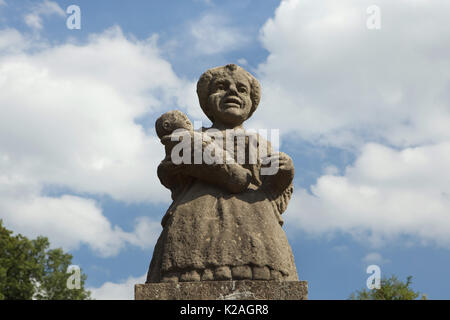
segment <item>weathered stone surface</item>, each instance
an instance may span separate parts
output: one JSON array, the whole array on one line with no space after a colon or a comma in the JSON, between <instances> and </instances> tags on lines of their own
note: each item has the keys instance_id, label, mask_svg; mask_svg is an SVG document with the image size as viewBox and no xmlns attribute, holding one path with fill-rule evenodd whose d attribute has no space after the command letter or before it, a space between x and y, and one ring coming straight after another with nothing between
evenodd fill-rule
<instances>
[{"instance_id":1,"label":"weathered stone surface","mask_svg":"<svg viewBox=\"0 0 450 320\"><path fill-rule=\"evenodd\" d=\"M212 270L208 268L207 268L205 269L204 269L201 280L204 281L210 281L214 279L214 275Z\"/></svg>"},{"instance_id":2,"label":"weathered stone surface","mask_svg":"<svg viewBox=\"0 0 450 320\"><path fill-rule=\"evenodd\" d=\"M200 275L197 271L193 270L182 274L180 278L180 281L188 282L195 281L200 281L201 279Z\"/></svg>"},{"instance_id":3,"label":"weathered stone surface","mask_svg":"<svg viewBox=\"0 0 450 320\"><path fill-rule=\"evenodd\" d=\"M223 266L216 268L214 275L216 280L231 280L232 277L231 270L228 266Z\"/></svg>"},{"instance_id":4,"label":"weathered stone surface","mask_svg":"<svg viewBox=\"0 0 450 320\"><path fill-rule=\"evenodd\" d=\"M253 267L253 279L258 280L270 280L270 270L266 267Z\"/></svg>"},{"instance_id":5,"label":"weathered stone surface","mask_svg":"<svg viewBox=\"0 0 450 320\"><path fill-rule=\"evenodd\" d=\"M237 65L231 64L226 66L209 69L201 76L197 84L197 90L200 106L205 114L212 122L212 127L195 131L188 117L180 111L170 111L162 115L155 123L158 136L165 147L166 155L158 168L158 176L162 184L171 190L173 202L162 219L163 230L155 246L147 277L147 283L165 283L146 287L147 293L151 288L152 296L181 297L178 288L192 288L191 282L199 282L198 287L205 297L219 297L209 290L218 289L217 280L262 280L254 282L255 296L264 296L261 289L270 287L269 281L273 281L273 286L283 288L277 281L285 281L299 285L296 267L292 251L282 226L283 221L281 216L286 209L293 192L294 165L292 160L287 154L273 151L268 140L256 133L246 132L243 125L257 109L260 99L260 84L255 77ZM173 160L173 150L180 150L173 140L181 128L185 134L180 142L186 143L200 139L201 143L188 149L182 149L183 161ZM214 150L211 154L212 159L219 154L218 159L233 158L232 162L224 161L193 163L183 159L194 159L196 150L203 156L210 147ZM222 283L223 289L219 290L223 296L235 293ZM237 138L229 140L227 135L231 130ZM280 297L287 294L281 288L275 296ZM239 161L239 147L242 151L244 162ZM272 166L277 168L272 173L266 174ZM186 289L185 293L191 296L196 293ZM253 151L256 159L249 161Z\"/></svg>"},{"instance_id":6,"label":"weathered stone surface","mask_svg":"<svg viewBox=\"0 0 450 320\"><path fill-rule=\"evenodd\" d=\"M238 279L236 280L245 279L252 279L252 270L250 266L236 266L238 267L233 267L232 271L232 275L233 279Z\"/></svg>"},{"instance_id":7,"label":"weathered stone surface","mask_svg":"<svg viewBox=\"0 0 450 320\"><path fill-rule=\"evenodd\" d=\"M306 281L259 281L244 280L240 281L205 281L191 282L169 283L155 283L139 284L135 285L135 299L138 300L306 300L308 297L308 285Z\"/></svg>"}]
</instances>

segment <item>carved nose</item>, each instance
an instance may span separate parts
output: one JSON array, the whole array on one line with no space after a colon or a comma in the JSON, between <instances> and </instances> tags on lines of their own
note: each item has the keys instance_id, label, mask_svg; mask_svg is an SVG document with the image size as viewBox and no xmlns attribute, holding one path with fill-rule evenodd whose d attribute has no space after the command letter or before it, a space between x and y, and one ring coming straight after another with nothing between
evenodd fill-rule
<instances>
[{"instance_id":1,"label":"carved nose","mask_svg":"<svg viewBox=\"0 0 450 320\"><path fill-rule=\"evenodd\" d=\"M232 93L237 95L238 91L237 93L237 89L235 85L234 84L230 84L229 89L229 91L228 89L229 93Z\"/></svg>"}]
</instances>

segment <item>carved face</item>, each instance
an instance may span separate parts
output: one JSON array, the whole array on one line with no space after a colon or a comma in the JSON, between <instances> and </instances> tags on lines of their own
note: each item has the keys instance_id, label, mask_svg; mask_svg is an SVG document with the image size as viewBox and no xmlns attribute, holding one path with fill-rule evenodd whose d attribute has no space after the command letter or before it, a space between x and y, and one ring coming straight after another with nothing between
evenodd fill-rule
<instances>
[{"instance_id":1,"label":"carved face","mask_svg":"<svg viewBox=\"0 0 450 320\"><path fill-rule=\"evenodd\" d=\"M191 122L186 115L177 110L171 111L167 112L160 117L156 122L156 129L159 139L166 135L173 133L177 129L185 129L189 131L193 131L193 127Z\"/></svg>"},{"instance_id":2,"label":"carved face","mask_svg":"<svg viewBox=\"0 0 450 320\"><path fill-rule=\"evenodd\" d=\"M215 123L221 123L230 126L237 126L242 124L248 117L252 107L252 102L250 94L251 87L247 76L240 70L215 78L210 88L210 94L208 99L209 109Z\"/></svg>"},{"instance_id":3,"label":"carved face","mask_svg":"<svg viewBox=\"0 0 450 320\"><path fill-rule=\"evenodd\" d=\"M193 130L193 128L192 124L189 119L185 116L176 114L177 115L174 115L168 119L164 120L163 124L163 128L166 130L171 133L177 129L180 129Z\"/></svg>"}]
</instances>

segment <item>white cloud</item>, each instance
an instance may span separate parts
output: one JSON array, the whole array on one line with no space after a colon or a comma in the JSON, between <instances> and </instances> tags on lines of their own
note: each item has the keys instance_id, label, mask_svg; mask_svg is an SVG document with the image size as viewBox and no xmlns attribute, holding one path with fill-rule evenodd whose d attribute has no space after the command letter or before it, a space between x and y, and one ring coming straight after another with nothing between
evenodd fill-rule
<instances>
[{"instance_id":1,"label":"white cloud","mask_svg":"<svg viewBox=\"0 0 450 320\"><path fill-rule=\"evenodd\" d=\"M101 287L97 288L86 288L91 291L91 295L94 299L99 300L134 300L134 284L141 284L145 283L146 275L144 275L140 277L130 277L126 280L122 282L118 283L106 282Z\"/></svg>"},{"instance_id":2,"label":"white cloud","mask_svg":"<svg viewBox=\"0 0 450 320\"><path fill-rule=\"evenodd\" d=\"M134 232L124 232L120 227L112 225L89 195L108 195L117 201L152 203L170 202L170 193L159 182L156 173L157 164L164 158L164 149L153 132L154 117L164 110L178 108L194 111L193 84L176 76L169 63L160 57L155 35L146 41L129 40L117 27L93 36L85 44L69 43L53 46L12 29L0 30L0 173L1 207L0 218L4 219L7 226L28 236L44 235L49 236L51 243L68 248L76 248L85 243L102 256L114 255L127 244L148 248L152 247L159 232L159 223L145 218L138 219ZM47 187L67 189L85 197L64 195L56 198L47 196L44 191ZM139 119L149 119L150 129L138 124Z\"/></svg>"},{"instance_id":3,"label":"white cloud","mask_svg":"<svg viewBox=\"0 0 450 320\"><path fill-rule=\"evenodd\" d=\"M232 51L237 49L248 43L249 39L245 36L241 30L230 25L225 17L213 14L205 14L202 18L190 24L190 32L194 43L194 47L197 53L209 55L217 54Z\"/></svg>"},{"instance_id":4,"label":"white cloud","mask_svg":"<svg viewBox=\"0 0 450 320\"><path fill-rule=\"evenodd\" d=\"M377 144L367 144L362 150L354 165L347 167L343 175L325 175L319 178L316 184L311 187L311 193L302 188L295 192L286 216L287 225L318 235L342 233L351 235L360 240L366 240L375 246L402 241L407 237L408 241L413 241L425 244L433 243L450 249L450 142L444 142L436 145L397 150Z\"/></svg>"},{"instance_id":5,"label":"white cloud","mask_svg":"<svg viewBox=\"0 0 450 320\"><path fill-rule=\"evenodd\" d=\"M237 60L238 64L241 66L245 66L249 63L248 62L245 58L241 58Z\"/></svg>"},{"instance_id":6,"label":"white cloud","mask_svg":"<svg viewBox=\"0 0 450 320\"><path fill-rule=\"evenodd\" d=\"M118 200L127 201L169 201L169 193L159 184L155 168L164 156L163 148L156 136L147 132L136 120L143 117L149 117L157 111L178 106L189 109L183 95L192 84L177 77L172 70L170 64L161 58L154 39L144 42L133 42L125 38L119 29L115 28L100 35L93 36L86 45L66 44L56 47L51 47L32 54L22 53L0 55L0 152L3 162L0 174L13 173L28 177L40 185L58 185L67 187L75 191L109 195ZM13 38L11 34L20 38L17 31L0 34L0 45L6 36ZM21 45L19 41L7 41ZM191 97L188 103L194 103Z\"/></svg>"},{"instance_id":7,"label":"white cloud","mask_svg":"<svg viewBox=\"0 0 450 320\"><path fill-rule=\"evenodd\" d=\"M7 5L7 4L5 0L0 0L0 6Z\"/></svg>"},{"instance_id":8,"label":"white cloud","mask_svg":"<svg viewBox=\"0 0 450 320\"><path fill-rule=\"evenodd\" d=\"M3 55L7 53L18 53L30 47L30 40L26 38L18 31L14 29L2 29L0 32L0 55Z\"/></svg>"},{"instance_id":9,"label":"white cloud","mask_svg":"<svg viewBox=\"0 0 450 320\"><path fill-rule=\"evenodd\" d=\"M131 233L126 233L122 234L123 240L129 243L137 246L143 249L153 248L162 230L160 222L153 221L146 217L139 217L136 221L135 226L135 230Z\"/></svg>"},{"instance_id":10,"label":"white cloud","mask_svg":"<svg viewBox=\"0 0 450 320\"><path fill-rule=\"evenodd\" d=\"M450 30L447 26L450 12L450 3L445 0L418 1L402 0L397 1L381 0L376 3L382 9L381 30L375 31L366 29L367 7L374 3L369 0L357 0L339 1L290 0L281 2L273 19L269 19L261 30L262 45L270 52L267 60L259 66L257 72L262 84L262 103L254 118L265 127L283 128L285 132L292 130L311 142L342 147L359 147L369 140L404 147L448 141L450 137L450 95L448 90L450 81Z\"/></svg>"},{"instance_id":11,"label":"white cloud","mask_svg":"<svg viewBox=\"0 0 450 320\"><path fill-rule=\"evenodd\" d=\"M42 16L46 16L56 15L61 17L65 17L65 13L63 9L54 1L45 0L37 5L32 6L31 11L23 17L26 24L30 27L34 29L39 30L43 28Z\"/></svg>"},{"instance_id":12,"label":"white cloud","mask_svg":"<svg viewBox=\"0 0 450 320\"><path fill-rule=\"evenodd\" d=\"M420 0L378 1L381 12L381 31L368 30L366 26L367 14L365 9L374 3L369 0L356 0L340 1L287 0L281 2L273 18L268 20L261 30L261 42L269 52L268 58L255 72L262 82L262 103L250 126L280 128L285 133L292 133L293 139L305 140L316 145L349 148L356 153L357 161L343 172L330 165L309 192L304 189L297 189L286 215L287 225L318 235L350 234L356 238L370 241L375 246L399 241L431 243L450 248L450 93L450 30L447 26L450 3L444 0L424 1Z\"/></svg>"},{"instance_id":13,"label":"white cloud","mask_svg":"<svg viewBox=\"0 0 450 320\"><path fill-rule=\"evenodd\" d=\"M388 259L383 258L383 257L380 253L374 252L370 252L372 253L368 253L367 255L363 257L362 261L365 263L369 264L373 264L382 265L390 262L390 260Z\"/></svg>"},{"instance_id":14,"label":"white cloud","mask_svg":"<svg viewBox=\"0 0 450 320\"><path fill-rule=\"evenodd\" d=\"M37 188L24 179L19 183L17 178L12 181L2 176L0 183L1 194L0 199L0 217L4 222L6 227L35 239L38 235L44 235L49 238L52 247L62 247L66 250L78 249L81 244L86 244L97 254L104 257L117 255L122 248L127 244L138 246L144 249L149 249L153 247L161 230L160 224L145 217L138 218L135 222L135 230L127 233L117 226L112 226L108 219L104 216L98 203L91 199L68 195L64 195L60 197L48 197L38 195Z\"/></svg>"}]
</instances>

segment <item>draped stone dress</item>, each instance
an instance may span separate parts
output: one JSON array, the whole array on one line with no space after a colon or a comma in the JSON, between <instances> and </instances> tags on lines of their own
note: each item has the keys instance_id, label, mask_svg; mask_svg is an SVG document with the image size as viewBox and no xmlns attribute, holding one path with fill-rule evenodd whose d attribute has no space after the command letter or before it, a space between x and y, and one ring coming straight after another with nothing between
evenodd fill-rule
<instances>
[{"instance_id":1,"label":"draped stone dress","mask_svg":"<svg viewBox=\"0 0 450 320\"><path fill-rule=\"evenodd\" d=\"M291 249L282 226L281 214L285 211L293 190L292 183L283 190L275 192L271 176L254 176L253 181L244 192L232 193L222 186L222 182L227 179L230 170L226 164L218 165L193 165L198 170L203 170L206 175L217 173L217 183L210 183L198 178L173 173L175 165L165 159L158 168L158 175L163 185L171 189L173 201L162 220L163 230L155 247L146 282L161 282L163 277L170 274L180 274L194 270L201 274L207 270L213 270L219 267L227 266L231 268L239 266L266 267L270 270L279 272L284 280L298 280L295 263ZM242 164L254 175L259 175L261 165L259 160L256 164ZM246 145L246 156L249 149L247 138Z\"/></svg>"}]
</instances>

